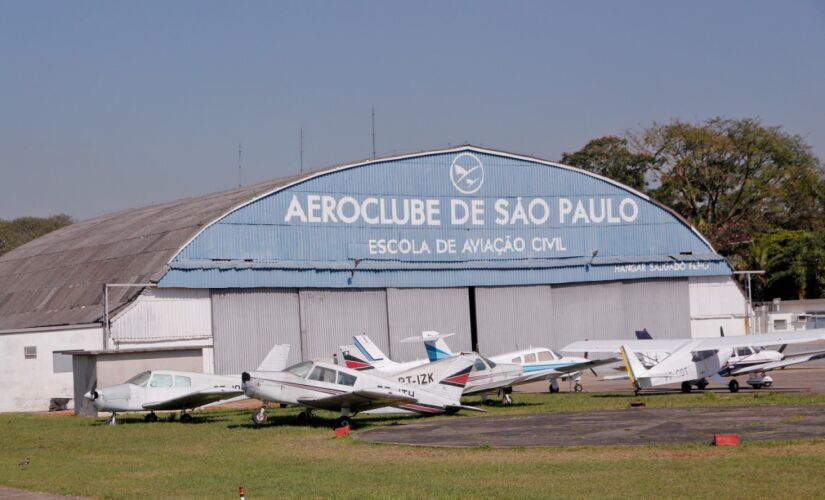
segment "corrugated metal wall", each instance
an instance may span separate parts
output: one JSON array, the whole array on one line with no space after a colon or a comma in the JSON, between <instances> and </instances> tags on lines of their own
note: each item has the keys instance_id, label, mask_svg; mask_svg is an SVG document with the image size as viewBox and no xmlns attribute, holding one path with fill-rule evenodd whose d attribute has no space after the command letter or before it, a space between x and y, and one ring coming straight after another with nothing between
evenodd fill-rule
<instances>
[{"instance_id":1,"label":"corrugated metal wall","mask_svg":"<svg viewBox=\"0 0 825 500\"><path fill-rule=\"evenodd\" d=\"M214 333L214 349L215 373L222 374L239 373L246 370L254 370L275 344L291 344L289 359L290 364L301 360L299 301L297 290L265 289L212 290L212 310Z\"/></svg>"},{"instance_id":2,"label":"corrugated metal wall","mask_svg":"<svg viewBox=\"0 0 825 500\"><path fill-rule=\"evenodd\" d=\"M338 352L338 346L352 343L352 335L366 333L385 353L389 349L387 311L387 296L385 290L300 290L301 335L303 340L303 359L331 358L333 354Z\"/></svg>"},{"instance_id":3,"label":"corrugated metal wall","mask_svg":"<svg viewBox=\"0 0 825 500\"><path fill-rule=\"evenodd\" d=\"M657 338L691 337L690 314L687 279L610 283L591 285L476 288L479 348L482 353L494 354L532 347L543 346L558 349L574 341L586 339L633 338L635 330L645 328Z\"/></svg>"},{"instance_id":4,"label":"corrugated metal wall","mask_svg":"<svg viewBox=\"0 0 825 500\"><path fill-rule=\"evenodd\" d=\"M212 333L209 290L201 289L167 288L146 288L138 298L115 317L112 322L112 338L117 342L142 342L171 340L209 338Z\"/></svg>"},{"instance_id":5,"label":"corrugated metal wall","mask_svg":"<svg viewBox=\"0 0 825 500\"><path fill-rule=\"evenodd\" d=\"M554 324L553 318L552 291L550 286L523 286L521 287L506 287L476 288L476 310L478 330L478 348L482 354L491 355L533 347L548 346L552 339Z\"/></svg>"},{"instance_id":6,"label":"corrugated metal wall","mask_svg":"<svg viewBox=\"0 0 825 500\"><path fill-rule=\"evenodd\" d=\"M406 361L427 357L422 343L401 343L400 340L407 337L418 336L425 330L433 330L442 333L453 333L457 334L445 340L452 350L471 351L471 338L468 289L464 288L414 289L398 289L392 288L387 290L387 304L389 323L389 335L390 349L388 353L393 360Z\"/></svg>"}]
</instances>

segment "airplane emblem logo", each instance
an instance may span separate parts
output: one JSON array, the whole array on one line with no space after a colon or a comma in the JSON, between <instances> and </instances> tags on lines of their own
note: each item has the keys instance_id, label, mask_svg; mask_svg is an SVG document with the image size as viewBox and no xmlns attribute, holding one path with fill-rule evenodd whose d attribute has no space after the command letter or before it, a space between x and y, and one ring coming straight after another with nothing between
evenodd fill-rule
<instances>
[{"instance_id":1,"label":"airplane emblem logo","mask_svg":"<svg viewBox=\"0 0 825 500\"><path fill-rule=\"evenodd\" d=\"M455 188L460 192L464 194L472 194L477 192L482 186L484 179L484 171L483 166L479 158L472 154L467 152L457 155L450 166L450 178Z\"/></svg>"}]
</instances>

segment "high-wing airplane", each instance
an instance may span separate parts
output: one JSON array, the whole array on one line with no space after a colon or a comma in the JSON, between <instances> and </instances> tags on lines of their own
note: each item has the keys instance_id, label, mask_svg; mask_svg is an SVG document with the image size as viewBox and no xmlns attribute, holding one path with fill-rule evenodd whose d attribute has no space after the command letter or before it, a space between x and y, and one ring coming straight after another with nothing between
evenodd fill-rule
<instances>
[{"instance_id":1,"label":"high-wing airplane","mask_svg":"<svg viewBox=\"0 0 825 500\"><path fill-rule=\"evenodd\" d=\"M414 413L427 415L456 412L462 409L478 411L482 410L461 404L460 398L473 365L473 357L461 355L436 363L419 366L391 376L359 371L340 365L318 361L307 361L276 372L261 371L242 374L242 388L247 396L261 400L305 407L298 417L302 422L311 418L314 408L341 412L337 423L339 427L349 426L351 417L358 413L373 410L390 410L401 413ZM267 422L266 409L262 408L251 415L256 426Z\"/></svg>"},{"instance_id":2,"label":"high-wing airplane","mask_svg":"<svg viewBox=\"0 0 825 500\"><path fill-rule=\"evenodd\" d=\"M551 380L550 392L558 392L558 379L562 377L574 376L581 370L619 361L617 358L602 360L589 360L584 358L560 357L548 348L534 348L499 355L488 358L478 355L474 363L474 367L464 391L465 395L481 394L483 400L487 401L487 395L492 392L501 392L503 404L512 404L512 386L542 380ZM432 331L423 331L421 337L409 337L401 342L423 342L429 358L405 363L392 362L365 334L353 337L354 345L340 347L347 366L357 369L365 369L374 368L385 373L393 373L426 363L448 358L455 355L443 339L454 334L442 334ZM577 392L581 390L581 385L577 381Z\"/></svg>"},{"instance_id":3,"label":"high-wing airplane","mask_svg":"<svg viewBox=\"0 0 825 500\"><path fill-rule=\"evenodd\" d=\"M667 384L680 383L684 392L688 392L692 385L706 384L707 379L718 374L732 358L735 350L739 348L801 343L825 339L825 329L799 331L728 337L677 339L631 339L577 341L563 348L564 352L598 352L620 353L626 367L629 378L637 394L643 389ZM671 353L652 366L646 367L637 355L637 351ZM732 392L738 391L738 383L735 379L730 382L729 387Z\"/></svg>"},{"instance_id":4,"label":"high-wing airplane","mask_svg":"<svg viewBox=\"0 0 825 500\"><path fill-rule=\"evenodd\" d=\"M228 399L243 396L239 375L219 375L167 370L152 370L140 373L122 384L93 389L85 394L85 398L91 400L98 411L113 412L107 423L114 426L117 422L117 412L150 411L143 419L149 423L159 420L154 411L181 410L180 422L190 422L194 418L187 411L209 404ZM279 370L285 367L290 345L276 345L258 367L262 370Z\"/></svg>"},{"instance_id":5,"label":"high-wing airplane","mask_svg":"<svg viewBox=\"0 0 825 500\"><path fill-rule=\"evenodd\" d=\"M773 379L766 372L819 359L825 358L825 350L809 351L785 356L784 351L788 344L784 344L777 350L768 349L763 347L751 346L734 348L731 356L723 366L718 375L722 377L735 377L741 375L748 375L747 384L756 389L772 387ZM636 349L637 355L645 368L649 368L668 356L670 352L666 351L654 352L647 352ZM638 340L654 339L647 330L635 331ZM734 378L728 384L729 390L736 393L739 388L739 382ZM693 383L702 391L708 384L708 379L701 379ZM626 374L622 376L607 376L605 380L614 380L624 378L628 378ZM691 385L686 384L681 388L685 393L690 391ZM720 326L720 337L724 337L724 331Z\"/></svg>"}]
</instances>

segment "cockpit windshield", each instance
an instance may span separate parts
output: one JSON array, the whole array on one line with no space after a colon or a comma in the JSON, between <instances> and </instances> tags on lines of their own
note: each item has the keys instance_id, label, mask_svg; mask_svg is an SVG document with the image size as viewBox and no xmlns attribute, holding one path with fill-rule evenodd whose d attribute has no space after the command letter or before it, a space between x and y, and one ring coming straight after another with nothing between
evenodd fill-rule
<instances>
[{"instance_id":1,"label":"cockpit windshield","mask_svg":"<svg viewBox=\"0 0 825 500\"><path fill-rule=\"evenodd\" d=\"M309 372L313 365L312 361L307 361L289 367L285 369L286 372L291 373L303 379Z\"/></svg>"},{"instance_id":2,"label":"cockpit windshield","mask_svg":"<svg viewBox=\"0 0 825 500\"><path fill-rule=\"evenodd\" d=\"M151 371L145 371L135 376L127 381L127 383L135 385L142 387L145 387L151 375Z\"/></svg>"}]
</instances>

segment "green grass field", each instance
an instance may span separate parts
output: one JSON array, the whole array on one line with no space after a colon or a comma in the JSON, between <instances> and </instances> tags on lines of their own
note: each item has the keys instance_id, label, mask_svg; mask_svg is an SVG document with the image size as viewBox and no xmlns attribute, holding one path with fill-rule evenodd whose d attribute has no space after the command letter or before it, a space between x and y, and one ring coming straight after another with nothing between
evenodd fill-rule
<instances>
[{"instance_id":1,"label":"green grass field","mask_svg":"<svg viewBox=\"0 0 825 500\"><path fill-rule=\"evenodd\" d=\"M524 449L444 449L368 444L349 438L334 438L331 427L335 414L320 412L315 427L294 426L295 409L272 409L269 427L254 429L247 410L219 410L204 412L194 424L160 422L146 425L139 415L121 417L122 426L110 427L102 419L10 414L0 415L0 485L70 495L113 498L237 498L237 486L244 485L248 498L299 497L552 497L647 498L672 497L757 498L777 496L792 498L825 496L825 439L775 443L745 443L737 447L714 448L704 444L632 447L591 447ZM649 407L737 405L788 404L825 403L825 395L763 393L723 393L654 395L641 397ZM633 396L597 394L518 395L513 407L490 409L493 414L626 408ZM421 421L410 417L382 417L356 416L356 430L387 424ZM33 459L28 468L20 469L17 463L28 455ZM444 418L485 418L474 414Z\"/></svg>"}]
</instances>

